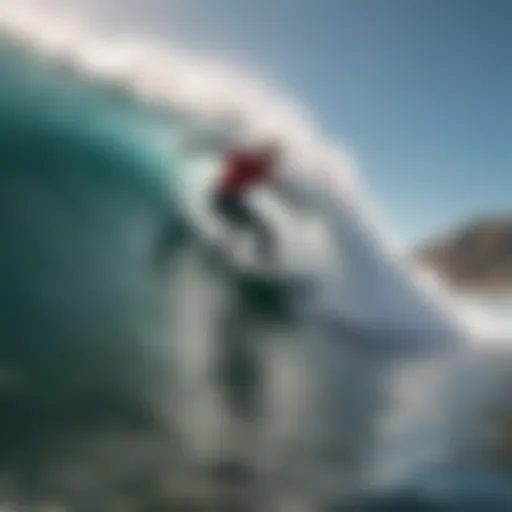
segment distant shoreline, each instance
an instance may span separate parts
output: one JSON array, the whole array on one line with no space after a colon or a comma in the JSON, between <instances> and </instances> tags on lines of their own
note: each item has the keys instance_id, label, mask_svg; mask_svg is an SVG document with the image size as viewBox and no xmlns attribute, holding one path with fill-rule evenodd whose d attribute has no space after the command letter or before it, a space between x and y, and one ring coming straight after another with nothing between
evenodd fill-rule
<instances>
[{"instance_id":1,"label":"distant shoreline","mask_svg":"<svg viewBox=\"0 0 512 512\"><path fill-rule=\"evenodd\" d=\"M453 230L447 234L432 239L412 249L412 258L428 268L432 269L452 287L459 293L499 299L512 295L512 215L511 217L478 219Z\"/></svg>"}]
</instances>

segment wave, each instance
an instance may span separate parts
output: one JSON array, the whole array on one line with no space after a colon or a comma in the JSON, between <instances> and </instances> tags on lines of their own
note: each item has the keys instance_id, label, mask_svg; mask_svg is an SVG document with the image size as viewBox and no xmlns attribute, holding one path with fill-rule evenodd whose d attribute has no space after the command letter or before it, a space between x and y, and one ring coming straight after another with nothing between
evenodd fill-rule
<instances>
[{"instance_id":1,"label":"wave","mask_svg":"<svg viewBox=\"0 0 512 512\"><path fill-rule=\"evenodd\" d=\"M453 424L444 411L458 408L435 399L459 381L487 381L487 373L465 353L471 334L441 290L427 294L419 277L400 262L390 240L382 236L351 171L350 158L327 144L299 107L257 81L244 79L228 69L146 41L95 35L73 20L47 17L32 4L6 2L0 13L4 34L1 52L3 79L0 89L0 146L2 250L0 406L7 421L3 426L0 463L13 482L5 500L23 496L83 505L84 509L111 510L114 502L128 499L143 511L160 502L179 509L189 497L237 501L225 488L234 482L241 488L262 468L265 494L293 492L317 504L380 480L404 485L440 456L445 464L453 452ZM322 214L336 254L334 267L322 275L299 303L296 290L248 277L232 266L213 258L187 212L189 190L200 175L175 145L182 135L205 128L240 130L250 140L270 133L283 141L294 180L305 181L308 201ZM460 398L482 388L476 385L446 394ZM380 413L389 415L387 428L374 427Z\"/></svg>"},{"instance_id":2,"label":"wave","mask_svg":"<svg viewBox=\"0 0 512 512\"><path fill-rule=\"evenodd\" d=\"M128 473L137 480L155 472L163 479L185 461L195 461L193 475L188 477L194 483L227 448L216 443L219 417L241 417L241 421L256 423L260 415L276 415L258 409L266 385L284 388L292 384L278 384L286 377L297 389L293 348L265 385L259 363L262 356L253 343L291 344L297 329L291 289L250 278L211 256L182 210L182 167L165 142L175 127L174 117L158 116L118 88L91 82L11 41L3 44L0 58L5 77L0 92L0 150L2 254L0 404L5 422L2 427L2 468L14 483L1 500L50 499L78 502L85 498L71 491L76 473L85 472L93 488L85 506L108 511ZM137 491L142 508L170 491L153 489L148 482ZM277 425L269 435L280 436L279 429L290 429L291 411L284 427ZM277 416L295 406L289 396ZM273 391L269 405L284 398ZM110 465L98 461L109 452ZM212 400L222 401L211 411ZM111 489L103 495L105 481ZM233 454L244 463L244 454ZM245 444L233 443L239 451Z\"/></svg>"}]
</instances>

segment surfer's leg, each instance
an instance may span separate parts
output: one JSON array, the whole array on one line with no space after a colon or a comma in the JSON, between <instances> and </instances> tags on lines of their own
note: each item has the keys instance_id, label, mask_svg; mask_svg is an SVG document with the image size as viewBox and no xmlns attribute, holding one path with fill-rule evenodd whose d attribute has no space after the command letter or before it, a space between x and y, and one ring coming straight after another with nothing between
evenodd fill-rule
<instances>
[{"instance_id":1,"label":"surfer's leg","mask_svg":"<svg viewBox=\"0 0 512 512\"><path fill-rule=\"evenodd\" d=\"M251 221L251 228L255 234L256 250L261 261L265 263L272 263L275 258L275 243L273 234L268 226L262 219L255 215Z\"/></svg>"},{"instance_id":2,"label":"surfer's leg","mask_svg":"<svg viewBox=\"0 0 512 512\"><path fill-rule=\"evenodd\" d=\"M213 210L223 222L224 226L224 231L221 244L226 250L232 254L234 254L236 249L237 236L236 229L240 227L241 222L239 218L238 206L235 198L230 195L222 193L216 193L213 199Z\"/></svg>"},{"instance_id":3,"label":"surfer's leg","mask_svg":"<svg viewBox=\"0 0 512 512\"><path fill-rule=\"evenodd\" d=\"M275 255L275 242L273 234L270 229L266 224L250 207L243 198L237 195L233 195L219 194L215 200L215 209L223 220L230 225L233 231L240 229L249 230L253 232L256 238L256 249L260 258L266 263L273 262ZM231 238L229 243L233 243L233 238ZM231 237L234 237L232 232Z\"/></svg>"},{"instance_id":4,"label":"surfer's leg","mask_svg":"<svg viewBox=\"0 0 512 512\"><path fill-rule=\"evenodd\" d=\"M256 213L244 202L240 200L239 208L240 212L238 217L243 218L243 225L255 234L256 249L260 260L265 263L273 263L275 258L275 242L273 233L264 220Z\"/></svg>"}]
</instances>

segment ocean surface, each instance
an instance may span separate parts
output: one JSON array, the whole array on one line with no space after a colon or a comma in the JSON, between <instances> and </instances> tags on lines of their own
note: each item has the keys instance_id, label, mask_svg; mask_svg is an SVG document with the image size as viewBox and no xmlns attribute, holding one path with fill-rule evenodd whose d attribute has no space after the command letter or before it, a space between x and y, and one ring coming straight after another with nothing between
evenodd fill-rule
<instances>
[{"instance_id":1,"label":"ocean surface","mask_svg":"<svg viewBox=\"0 0 512 512\"><path fill-rule=\"evenodd\" d=\"M350 272L342 295L338 283L345 280L330 269L306 287L251 275L213 252L187 213L185 188L195 169L169 142L184 128L180 114L135 97L123 84L99 81L66 62L42 57L21 43L5 38L0 47L0 238L0 503L43 510L101 511L270 510L278 502L283 510L334 510L343 503L355 503L358 510L392 510L385 500L410 504L399 510L425 510L412 502L422 498L430 510L453 510L447 504L484 501L489 510L505 510L508 475L499 466L465 450L475 439L466 422L494 392L487 385L495 374L494 357L453 349L447 328L430 332L430 316L417 329L400 295L410 292L408 283L378 287L379 282L402 283L400 273L368 250L372 242L359 235L352 218L335 205L326 209L334 239L347 239L347 249L366 270L357 273L366 281L350 281L356 274ZM482 484L486 491L475 497L468 491ZM347 289L371 300L352 301ZM393 315L405 325L385 322ZM379 267L378 278L370 278L373 266Z\"/></svg>"}]
</instances>

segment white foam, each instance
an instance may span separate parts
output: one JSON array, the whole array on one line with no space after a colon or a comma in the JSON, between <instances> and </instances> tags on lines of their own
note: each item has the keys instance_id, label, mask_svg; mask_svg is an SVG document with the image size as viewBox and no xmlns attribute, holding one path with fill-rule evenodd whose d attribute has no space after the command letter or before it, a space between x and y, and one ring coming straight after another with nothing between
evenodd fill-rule
<instances>
[{"instance_id":1,"label":"white foam","mask_svg":"<svg viewBox=\"0 0 512 512\"><path fill-rule=\"evenodd\" d=\"M15 0L4 0L0 6L0 25L11 37L23 41L35 51L52 58L66 61L76 69L98 79L119 82L141 98L184 113L191 119L220 122L231 121L243 126L252 137L274 135L283 141L293 171L318 191L330 195L329 212L323 211L331 220L343 224L334 226L350 264L355 288L362 286L355 279L371 280L371 291L361 303L361 310L380 308L375 298L398 291L388 288L390 278L384 278L383 273L401 274L400 283L408 282L408 291L399 303L408 304L413 296L428 295L431 302L436 302L438 310L456 311L456 305L440 286L431 287L401 261L394 242L388 232L380 227L376 214L357 185L352 156L329 143L302 108L264 81L245 70L234 69L222 62L205 59L188 51L145 38L91 27L78 12L55 11L50 2ZM400 309L397 305L393 314L395 323L400 321ZM363 259L371 260L372 270L362 264ZM375 316L391 315L389 307ZM364 303L371 296L372 305ZM369 258L361 258L361 250Z\"/></svg>"}]
</instances>

